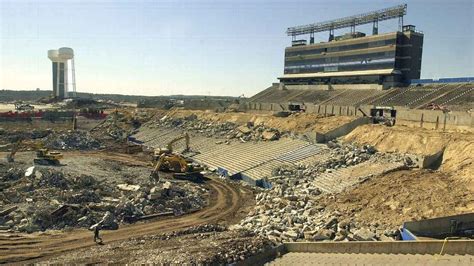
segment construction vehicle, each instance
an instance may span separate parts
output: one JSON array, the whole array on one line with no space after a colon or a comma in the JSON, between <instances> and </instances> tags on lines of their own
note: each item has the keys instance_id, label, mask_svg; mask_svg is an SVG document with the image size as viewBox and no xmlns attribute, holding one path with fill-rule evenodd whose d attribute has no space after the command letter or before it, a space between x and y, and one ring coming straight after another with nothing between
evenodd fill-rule
<instances>
[{"instance_id":1,"label":"construction vehicle","mask_svg":"<svg viewBox=\"0 0 474 266\"><path fill-rule=\"evenodd\" d=\"M185 140L185 152L190 150L189 144L190 140L189 134L185 132L181 135L171 140L166 146L166 148L160 148L154 151L154 160L155 164L149 179L155 180L159 180L159 171L173 172L173 178L195 181L201 181L202 177L200 173L203 169L201 166L194 164L191 160L187 160L181 155L173 152L173 144L181 140Z\"/></svg>"},{"instance_id":2,"label":"construction vehicle","mask_svg":"<svg viewBox=\"0 0 474 266\"><path fill-rule=\"evenodd\" d=\"M159 171L173 172L173 178L194 181L202 181L202 174L200 173L204 169L200 166L195 164L191 161L187 160L182 156L178 154L170 153L162 153L159 157L155 164L151 174L150 179L157 181L159 180Z\"/></svg>"},{"instance_id":3,"label":"construction vehicle","mask_svg":"<svg viewBox=\"0 0 474 266\"><path fill-rule=\"evenodd\" d=\"M22 141L21 139L19 140L13 144L12 148L9 154L7 154L7 160L8 162L13 163L14 161L15 154L16 154L19 148Z\"/></svg>"},{"instance_id":4,"label":"construction vehicle","mask_svg":"<svg viewBox=\"0 0 474 266\"><path fill-rule=\"evenodd\" d=\"M173 144L183 139L185 140L185 148L184 152L189 151L190 138L188 133L184 132L182 135L175 138L169 142L166 146L166 148L160 148L154 151L154 161L157 161L163 153L164 154L172 154L173 152Z\"/></svg>"},{"instance_id":5,"label":"construction vehicle","mask_svg":"<svg viewBox=\"0 0 474 266\"><path fill-rule=\"evenodd\" d=\"M63 155L59 152L55 152L49 151L46 147L45 149L42 145L38 145L36 149L36 157L34 160L34 164L43 165L60 165L60 161L59 160L63 158Z\"/></svg>"},{"instance_id":6,"label":"construction vehicle","mask_svg":"<svg viewBox=\"0 0 474 266\"><path fill-rule=\"evenodd\" d=\"M13 105L15 105L15 109L19 111L32 111L34 109L34 105L33 107L32 105L20 102L18 102Z\"/></svg>"},{"instance_id":7,"label":"construction vehicle","mask_svg":"<svg viewBox=\"0 0 474 266\"><path fill-rule=\"evenodd\" d=\"M370 117L371 120L373 124L382 124L390 127L395 125L396 119L396 111L394 107L378 106L374 106L374 107L370 109L370 116L365 113L361 108L357 109L362 113L364 117Z\"/></svg>"}]
</instances>

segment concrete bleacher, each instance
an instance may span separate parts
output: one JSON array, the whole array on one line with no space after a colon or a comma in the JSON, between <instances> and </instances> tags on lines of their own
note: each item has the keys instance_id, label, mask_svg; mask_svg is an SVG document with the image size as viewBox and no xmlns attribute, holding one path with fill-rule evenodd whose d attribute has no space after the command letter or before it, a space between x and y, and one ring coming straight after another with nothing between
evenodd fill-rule
<instances>
[{"instance_id":1,"label":"concrete bleacher","mask_svg":"<svg viewBox=\"0 0 474 266\"><path fill-rule=\"evenodd\" d=\"M318 105L351 106L371 105L386 106L403 106L411 108L420 109L426 108L428 104L433 103L440 105L449 105L452 110L463 110L472 108L474 94L473 83L434 83L425 85L415 84L401 88L394 88L386 90L368 89L352 89L348 88L344 89L329 90L317 89L297 89L300 87L292 85L292 89L288 89L284 86L278 86L276 84L260 93L249 99L249 102L258 103L280 103L284 104L297 102L302 103L310 103Z\"/></svg>"},{"instance_id":2,"label":"concrete bleacher","mask_svg":"<svg viewBox=\"0 0 474 266\"><path fill-rule=\"evenodd\" d=\"M191 135L190 142L191 151L187 156L211 169L217 170L219 174L232 178L241 179L253 185L268 187L271 182L272 173L275 168L286 165L304 165L328 161L330 155L329 148L323 144L314 144L303 140L288 138L283 138L277 141L242 142L238 141L232 141L225 145L224 138L207 137L199 133L187 132ZM393 170L403 165L399 163L381 163L371 164L367 162L359 165L343 168L320 174L314 181L314 185L327 193L339 192L360 182L371 175L378 175L388 170ZM182 129L145 126L134 137L143 142L146 147L157 148L165 147L168 142L182 133ZM181 153L184 149L184 142L177 142L173 150Z\"/></svg>"},{"instance_id":3,"label":"concrete bleacher","mask_svg":"<svg viewBox=\"0 0 474 266\"><path fill-rule=\"evenodd\" d=\"M275 141L246 142L232 141L228 144L224 144L226 139L222 138L207 137L196 133L188 132L190 135L190 147L192 152L188 156L194 160L213 169L218 170L220 174L234 178L242 178L249 183L255 185L259 185L262 179L270 177L273 169L277 166L287 164L296 164L302 161L316 160L323 159L321 153L328 148L324 145L318 144L313 144L299 139L285 138ZM167 143L184 132L180 129L176 128L166 128L149 126L141 129L134 137L143 142L146 147L157 148L165 147ZM173 149L177 152L182 152L184 149L184 142L178 142Z\"/></svg>"},{"instance_id":4,"label":"concrete bleacher","mask_svg":"<svg viewBox=\"0 0 474 266\"><path fill-rule=\"evenodd\" d=\"M386 172L395 170L403 167L403 163L379 163L365 162L358 165L352 166L350 167L337 169L330 172L327 172L320 175L313 181L313 184L324 192L329 193L336 193L340 192L365 180L369 176L373 175L374 176L382 174Z\"/></svg>"},{"instance_id":5,"label":"concrete bleacher","mask_svg":"<svg viewBox=\"0 0 474 266\"><path fill-rule=\"evenodd\" d=\"M332 99L324 102L322 103L324 104L342 106L348 106L356 104L360 102L363 102L370 98L375 97L384 93L384 91L378 90L352 90L348 89L343 92Z\"/></svg>"}]
</instances>

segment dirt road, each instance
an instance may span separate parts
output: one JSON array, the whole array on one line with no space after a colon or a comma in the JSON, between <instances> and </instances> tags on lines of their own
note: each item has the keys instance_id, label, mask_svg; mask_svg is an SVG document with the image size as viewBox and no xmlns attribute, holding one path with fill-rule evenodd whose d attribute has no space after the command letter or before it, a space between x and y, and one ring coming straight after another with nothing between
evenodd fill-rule
<instances>
[{"instance_id":1,"label":"dirt road","mask_svg":"<svg viewBox=\"0 0 474 266\"><path fill-rule=\"evenodd\" d=\"M253 198L251 191L242 187L227 183L217 179L212 179L207 182L211 192L210 202L208 207L194 213L178 217L173 217L165 218L145 223L139 223L131 225L125 225L116 231L103 231L101 234L105 243L127 239L133 236L140 236L148 234L164 233L206 223L231 223L237 221L243 214L245 206L252 202ZM80 229L68 232L23 234L16 233L10 234L0 234L0 263L24 262L34 260L39 260L65 252L95 245L92 239L92 233L84 229Z\"/></svg>"}]
</instances>

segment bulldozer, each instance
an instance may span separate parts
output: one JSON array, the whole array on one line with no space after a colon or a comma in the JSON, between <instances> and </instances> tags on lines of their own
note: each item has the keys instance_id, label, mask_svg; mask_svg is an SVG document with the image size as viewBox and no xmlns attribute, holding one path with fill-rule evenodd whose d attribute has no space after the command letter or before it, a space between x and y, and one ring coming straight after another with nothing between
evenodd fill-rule
<instances>
[{"instance_id":1,"label":"bulldozer","mask_svg":"<svg viewBox=\"0 0 474 266\"><path fill-rule=\"evenodd\" d=\"M194 181L199 181L202 179L202 175L200 173L203 169L201 166L193 164L193 162L185 159L182 155L174 153L173 150L173 144L180 140L184 139L186 144L185 151L189 151L189 145L190 139L188 134L184 132L184 134L170 141L166 146L166 148L162 148L155 150L154 155L154 161L155 163L151 174L149 179L155 180L159 180L159 171L173 172L173 177L177 179L189 180Z\"/></svg>"},{"instance_id":2,"label":"bulldozer","mask_svg":"<svg viewBox=\"0 0 474 266\"><path fill-rule=\"evenodd\" d=\"M60 165L60 161L59 160L63 158L63 155L59 152L55 152L49 151L46 147L45 149L42 145L38 145L36 149L36 157L34 160L34 164L43 165Z\"/></svg>"}]
</instances>

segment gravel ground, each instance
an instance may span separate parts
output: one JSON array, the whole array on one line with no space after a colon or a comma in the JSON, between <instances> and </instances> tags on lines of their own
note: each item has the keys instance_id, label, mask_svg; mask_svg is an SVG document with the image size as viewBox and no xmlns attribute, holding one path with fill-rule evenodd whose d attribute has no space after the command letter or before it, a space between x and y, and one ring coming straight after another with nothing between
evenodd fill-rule
<instances>
[{"instance_id":1,"label":"gravel ground","mask_svg":"<svg viewBox=\"0 0 474 266\"><path fill-rule=\"evenodd\" d=\"M250 256L261 252L273 245L269 240L255 235L249 231L241 230L229 230L223 226L215 225L202 225L167 234L159 234L140 237L104 245L97 245L97 246L68 253L47 261L42 261L42 263L54 264L87 263L114 263L125 264L129 263L140 264L147 264L151 263L181 265L179 264L206 265L212 264L217 265L228 264L241 261Z\"/></svg>"}]
</instances>

